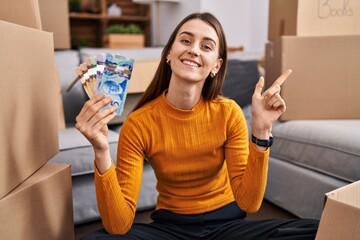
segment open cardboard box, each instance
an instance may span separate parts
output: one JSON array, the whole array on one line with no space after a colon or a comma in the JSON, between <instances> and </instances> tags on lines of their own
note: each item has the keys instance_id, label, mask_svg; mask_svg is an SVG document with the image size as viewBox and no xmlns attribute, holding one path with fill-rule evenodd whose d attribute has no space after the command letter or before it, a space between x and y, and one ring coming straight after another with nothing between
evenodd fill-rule
<instances>
[{"instance_id":1,"label":"open cardboard box","mask_svg":"<svg viewBox=\"0 0 360 240\"><path fill-rule=\"evenodd\" d=\"M360 181L358 181L353 183L337 189L333 191L326 194L325 205L320 222L319 228L316 236L316 240L335 240L344 239L348 240L355 239L359 239L360 235Z\"/></svg>"}]
</instances>

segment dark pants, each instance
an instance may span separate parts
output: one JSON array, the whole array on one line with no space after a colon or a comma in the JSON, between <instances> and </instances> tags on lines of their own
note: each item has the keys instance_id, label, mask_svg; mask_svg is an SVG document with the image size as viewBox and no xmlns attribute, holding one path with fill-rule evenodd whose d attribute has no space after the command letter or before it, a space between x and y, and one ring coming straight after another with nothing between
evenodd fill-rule
<instances>
[{"instance_id":1,"label":"dark pants","mask_svg":"<svg viewBox=\"0 0 360 240\"><path fill-rule=\"evenodd\" d=\"M251 221L245 220L246 214L234 202L224 207L214 211L202 214L188 215L177 214L164 210L159 210L154 212L151 217L153 222L145 224L139 223L134 223L132 227L126 235L109 235L103 229L85 236L82 240L95 240L104 239L109 240L113 239L150 240L236 240L260 240L264 239L289 240L311 240L315 239L319 221L312 219L295 219L291 220L285 219L269 220Z\"/></svg>"}]
</instances>

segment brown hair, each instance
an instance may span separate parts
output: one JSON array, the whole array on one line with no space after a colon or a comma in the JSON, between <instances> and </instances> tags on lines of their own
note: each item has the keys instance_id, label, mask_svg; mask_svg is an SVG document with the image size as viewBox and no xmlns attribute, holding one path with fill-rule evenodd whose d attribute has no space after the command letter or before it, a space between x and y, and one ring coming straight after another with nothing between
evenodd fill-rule
<instances>
[{"instance_id":1,"label":"brown hair","mask_svg":"<svg viewBox=\"0 0 360 240\"><path fill-rule=\"evenodd\" d=\"M177 26L174 30L169 39L167 43L164 47L162 51L161 58L159 65L155 74L150 84L133 110L134 111L138 109L144 105L148 102L156 98L162 94L169 86L171 74L171 70L170 66L166 62L166 58L171 49L174 42L177 34L182 25L190 20L199 19L207 23L214 28L218 36L219 40L219 50L218 57L222 59L223 61L222 65L215 77L212 78L208 76L203 86L202 95L205 100L211 100L217 98L221 93L222 86L224 81L227 69L227 45L225 35L222 27L220 23L215 16L209 13L193 13L184 18Z\"/></svg>"}]
</instances>

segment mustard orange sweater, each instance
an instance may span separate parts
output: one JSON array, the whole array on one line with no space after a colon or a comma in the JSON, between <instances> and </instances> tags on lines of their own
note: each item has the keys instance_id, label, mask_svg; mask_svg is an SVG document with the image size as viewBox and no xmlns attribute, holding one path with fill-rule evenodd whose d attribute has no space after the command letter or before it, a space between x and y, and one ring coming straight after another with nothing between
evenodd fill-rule
<instances>
[{"instance_id":1,"label":"mustard orange sweater","mask_svg":"<svg viewBox=\"0 0 360 240\"><path fill-rule=\"evenodd\" d=\"M145 156L153 167L158 181L157 186L158 196L157 209L165 209L182 214L196 214L217 209L235 200L244 211L252 212L257 211L261 204L265 190L269 155L269 150L262 152L257 150L252 142L249 146L247 125L242 110L232 99L220 99L209 101L200 100L198 104L191 110L182 110L175 108L168 103L164 93L156 99L129 115L122 127L119 139L117 163L102 175L95 169L95 182L98 205L105 229L111 233L126 233L132 225L135 213L137 200L139 195Z\"/></svg>"}]
</instances>

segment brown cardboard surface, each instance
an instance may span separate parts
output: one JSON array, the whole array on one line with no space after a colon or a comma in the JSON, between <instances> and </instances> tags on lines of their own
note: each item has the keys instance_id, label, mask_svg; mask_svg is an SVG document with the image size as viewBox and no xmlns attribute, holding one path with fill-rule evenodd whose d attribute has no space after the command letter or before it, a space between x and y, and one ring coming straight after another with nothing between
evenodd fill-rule
<instances>
[{"instance_id":1,"label":"brown cardboard surface","mask_svg":"<svg viewBox=\"0 0 360 240\"><path fill-rule=\"evenodd\" d=\"M1 113L0 126L0 199L32 174L57 153L59 148L58 143L58 84L55 80L55 70L53 44L52 34L31 28L22 26L0 20L0 32L7 32L1 35L0 42L1 49L0 56L0 70L1 74L0 87L0 109Z\"/></svg>"},{"instance_id":2,"label":"brown cardboard surface","mask_svg":"<svg viewBox=\"0 0 360 240\"><path fill-rule=\"evenodd\" d=\"M60 74L58 69L55 65L56 72L55 77L58 84L58 90L57 88L58 94L58 129L61 130L66 128L66 125L64 113L63 101L62 97L61 86Z\"/></svg>"},{"instance_id":3,"label":"brown cardboard surface","mask_svg":"<svg viewBox=\"0 0 360 240\"><path fill-rule=\"evenodd\" d=\"M64 164L59 164L47 163L41 168L4 198L0 200L0 233L1 239L53 240L69 240L74 239L73 211L72 200L71 175L70 165Z\"/></svg>"},{"instance_id":4,"label":"brown cardboard surface","mask_svg":"<svg viewBox=\"0 0 360 240\"><path fill-rule=\"evenodd\" d=\"M54 35L54 49L70 49L70 28L69 17L68 0L37 0L39 1L41 20L42 26L44 31L52 32Z\"/></svg>"},{"instance_id":5,"label":"brown cardboard surface","mask_svg":"<svg viewBox=\"0 0 360 240\"><path fill-rule=\"evenodd\" d=\"M360 181L358 181L335 190L331 192L326 194L326 203L320 221L320 223L316 238L318 240L327 240L350 239L358 239L360 235Z\"/></svg>"},{"instance_id":6,"label":"brown cardboard surface","mask_svg":"<svg viewBox=\"0 0 360 240\"><path fill-rule=\"evenodd\" d=\"M29 0L25 1L19 0L0 0L0 20L10 22L29 27L34 28L41 30L42 28L40 13L38 0Z\"/></svg>"},{"instance_id":7,"label":"brown cardboard surface","mask_svg":"<svg viewBox=\"0 0 360 240\"><path fill-rule=\"evenodd\" d=\"M154 76L160 61L161 60L144 60L140 61L135 61L132 74L131 79L129 84L128 93L139 93L144 92L150 83Z\"/></svg>"},{"instance_id":8,"label":"brown cardboard surface","mask_svg":"<svg viewBox=\"0 0 360 240\"><path fill-rule=\"evenodd\" d=\"M312 37L304 37L284 36L266 45L266 59L265 84L267 89L281 73L290 68L293 72L282 86L281 94L286 103L287 109L280 119L285 120L310 119L360 119L360 96L359 92L360 86L360 61L358 60L360 55L360 35L355 35L351 36L334 36Z\"/></svg>"},{"instance_id":9,"label":"brown cardboard surface","mask_svg":"<svg viewBox=\"0 0 360 240\"><path fill-rule=\"evenodd\" d=\"M360 1L356 0L282 0L270 0L269 11L269 23L268 40L274 40L283 35L310 36L346 35L360 34Z\"/></svg>"},{"instance_id":10,"label":"brown cardboard surface","mask_svg":"<svg viewBox=\"0 0 360 240\"><path fill-rule=\"evenodd\" d=\"M108 47L116 49L121 48L143 48L145 45L145 35L143 34L108 34Z\"/></svg>"}]
</instances>

